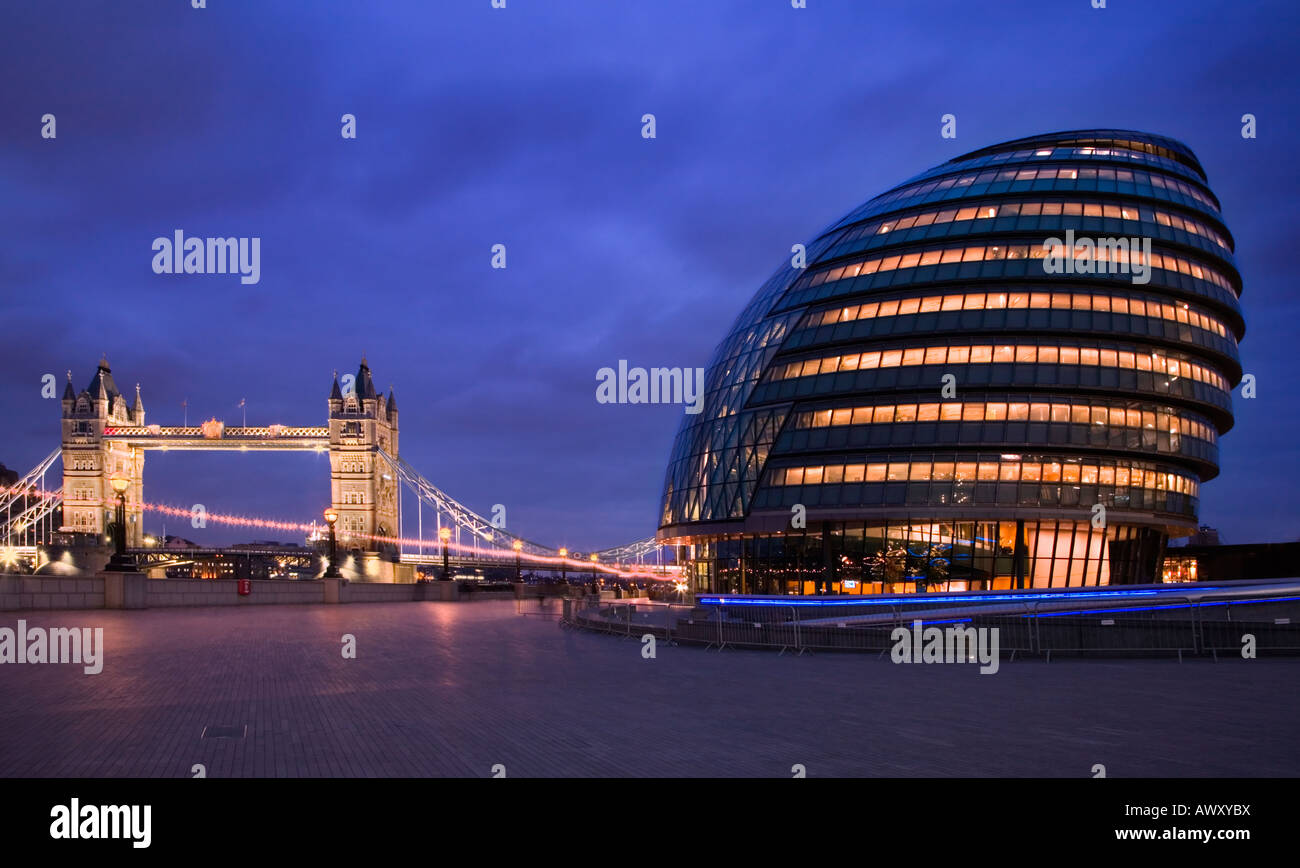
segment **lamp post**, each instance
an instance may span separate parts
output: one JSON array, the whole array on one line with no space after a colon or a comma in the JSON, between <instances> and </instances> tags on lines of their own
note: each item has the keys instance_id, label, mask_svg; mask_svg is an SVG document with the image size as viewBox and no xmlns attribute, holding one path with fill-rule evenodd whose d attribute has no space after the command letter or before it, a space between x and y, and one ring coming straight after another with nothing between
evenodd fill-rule
<instances>
[{"instance_id":1,"label":"lamp post","mask_svg":"<svg viewBox=\"0 0 1300 868\"><path fill-rule=\"evenodd\" d=\"M117 495L115 518L116 529L115 536L115 552L105 570L115 572L137 572L138 568L134 557L126 553L126 522L125 493L130 484L130 479L121 472L112 474L110 481L111 487Z\"/></svg>"},{"instance_id":2,"label":"lamp post","mask_svg":"<svg viewBox=\"0 0 1300 868\"><path fill-rule=\"evenodd\" d=\"M589 558L592 566L592 585L593 593L599 595L600 590L599 581L597 574L597 568L598 556L594 553L592 553Z\"/></svg>"},{"instance_id":3,"label":"lamp post","mask_svg":"<svg viewBox=\"0 0 1300 868\"><path fill-rule=\"evenodd\" d=\"M450 581L451 577L449 572L448 545L452 530L448 527L443 527L438 531L442 546L442 554L443 566L441 580L446 581Z\"/></svg>"},{"instance_id":4,"label":"lamp post","mask_svg":"<svg viewBox=\"0 0 1300 868\"><path fill-rule=\"evenodd\" d=\"M515 553L516 577L516 583L521 583L521 557L522 541L516 540L512 543L512 547Z\"/></svg>"},{"instance_id":5,"label":"lamp post","mask_svg":"<svg viewBox=\"0 0 1300 868\"><path fill-rule=\"evenodd\" d=\"M563 547L558 551L561 559L561 584L567 584L566 568L568 552L567 548Z\"/></svg>"},{"instance_id":6,"label":"lamp post","mask_svg":"<svg viewBox=\"0 0 1300 868\"><path fill-rule=\"evenodd\" d=\"M337 512L331 508L324 510L324 517L329 529L329 552L328 565L323 578L341 578L337 565L337 545L335 527L338 517Z\"/></svg>"}]
</instances>

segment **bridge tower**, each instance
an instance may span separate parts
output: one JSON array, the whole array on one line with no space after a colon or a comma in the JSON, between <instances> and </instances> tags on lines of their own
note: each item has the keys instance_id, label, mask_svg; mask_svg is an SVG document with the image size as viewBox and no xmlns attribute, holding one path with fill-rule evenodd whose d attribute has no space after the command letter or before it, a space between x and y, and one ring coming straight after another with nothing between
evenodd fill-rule
<instances>
[{"instance_id":1,"label":"bridge tower","mask_svg":"<svg viewBox=\"0 0 1300 868\"><path fill-rule=\"evenodd\" d=\"M142 492L143 451L127 444L103 439L105 428L144 425L145 413L137 383L133 403L128 407L126 399L116 387L107 359L102 358L88 387L77 394L73 387L71 370L62 398L63 517L61 531L105 536L114 519L116 496L110 481L114 473L125 473L131 481L126 493L127 546L140 546L143 539Z\"/></svg>"},{"instance_id":2,"label":"bridge tower","mask_svg":"<svg viewBox=\"0 0 1300 868\"><path fill-rule=\"evenodd\" d=\"M331 469L331 503L339 517L337 529L341 547L379 553L394 561L400 551L396 544L376 541L371 536L397 537L399 533L399 484L392 469L378 453L382 450L395 458L398 454L398 412L393 389L386 397L375 388L365 356L354 378L345 377L342 389L336 372L329 398L329 446Z\"/></svg>"}]
</instances>

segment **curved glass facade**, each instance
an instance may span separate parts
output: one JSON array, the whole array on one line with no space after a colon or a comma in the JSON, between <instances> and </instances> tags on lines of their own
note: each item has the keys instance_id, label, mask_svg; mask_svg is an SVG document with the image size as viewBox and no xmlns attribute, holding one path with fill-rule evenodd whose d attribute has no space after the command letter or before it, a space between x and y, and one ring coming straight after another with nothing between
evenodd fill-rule
<instances>
[{"instance_id":1,"label":"curved glass facade","mask_svg":"<svg viewBox=\"0 0 1300 868\"><path fill-rule=\"evenodd\" d=\"M1229 233L1196 155L1176 140L1130 131L1092 130L1037 136L996 145L950 160L863 204L808 243L802 268L787 262L766 282L734 324L707 367L704 411L684 419L669 460L658 537L685 546L696 590L748 593L867 593L944 586L949 590L1153 582L1166 539L1195 530L1200 484L1218 474L1218 438L1232 426L1231 391L1240 380L1241 282Z\"/></svg>"}]
</instances>

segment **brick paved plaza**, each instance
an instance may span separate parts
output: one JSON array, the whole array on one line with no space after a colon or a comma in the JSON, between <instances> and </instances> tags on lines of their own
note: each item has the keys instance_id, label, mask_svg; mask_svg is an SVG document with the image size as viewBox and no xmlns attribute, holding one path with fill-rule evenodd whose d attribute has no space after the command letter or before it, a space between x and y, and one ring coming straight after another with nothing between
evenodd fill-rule
<instances>
[{"instance_id":1,"label":"brick paved plaza","mask_svg":"<svg viewBox=\"0 0 1300 868\"><path fill-rule=\"evenodd\" d=\"M103 674L89 677L76 665L6 664L0 667L0 776L188 776L194 763L206 764L208 776L489 776L497 763L511 776L789 776L792 764L805 764L809 776L1090 776L1094 763L1105 764L1108 776L1298 776L1300 764L1295 722L1300 706L1300 660L1004 662L998 674L980 677L975 666L901 665L857 655L778 656L774 653L659 646L657 660L642 659L639 642L562 630L550 619L518 616L513 602L282 606L169 610L4 613L0 626L103 626L106 646ZM202 738L205 727L246 727L245 738ZM342 659L340 638L347 632L357 636L357 660Z\"/></svg>"}]
</instances>

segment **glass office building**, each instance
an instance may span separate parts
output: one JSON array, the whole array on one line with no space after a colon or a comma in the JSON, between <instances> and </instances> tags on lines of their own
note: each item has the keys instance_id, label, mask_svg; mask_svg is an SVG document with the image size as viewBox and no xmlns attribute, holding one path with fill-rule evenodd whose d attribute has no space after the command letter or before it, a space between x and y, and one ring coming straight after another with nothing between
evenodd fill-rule
<instances>
[{"instance_id":1,"label":"glass office building","mask_svg":"<svg viewBox=\"0 0 1300 868\"><path fill-rule=\"evenodd\" d=\"M704 412L685 416L669 461L658 538L683 546L695 590L765 594L1056 587L1154 582L1167 539L1195 531L1200 484L1218 474L1217 439L1232 426L1230 392L1242 377L1237 345L1244 332L1232 238L1201 166L1190 149L1176 140L1132 131L1094 130L1042 135L995 145L955 158L863 204L804 245L761 287L720 344L707 370Z\"/></svg>"}]
</instances>

